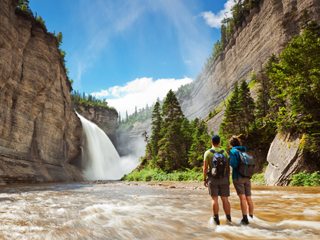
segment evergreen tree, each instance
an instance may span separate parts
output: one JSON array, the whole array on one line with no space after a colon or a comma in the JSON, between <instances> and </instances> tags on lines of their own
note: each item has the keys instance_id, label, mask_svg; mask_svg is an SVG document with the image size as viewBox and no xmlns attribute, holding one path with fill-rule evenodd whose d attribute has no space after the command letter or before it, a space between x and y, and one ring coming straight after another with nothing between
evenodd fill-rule
<instances>
[{"instance_id":1,"label":"evergreen tree","mask_svg":"<svg viewBox=\"0 0 320 240\"><path fill-rule=\"evenodd\" d=\"M126 122L130 121L129 120L128 111L126 111Z\"/></svg>"},{"instance_id":2,"label":"evergreen tree","mask_svg":"<svg viewBox=\"0 0 320 240\"><path fill-rule=\"evenodd\" d=\"M180 125L181 124L184 118L183 111L182 113L181 107L176 97L174 92L171 89L166 96L165 100L162 107L162 114L164 122L164 129L170 125L173 121L177 121Z\"/></svg>"},{"instance_id":3,"label":"evergreen tree","mask_svg":"<svg viewBox=\"0 0 320 240\"><path fill-rule=\"evenodd\" d=\"M246 84L246 80L242 80L239 90L238 95L239 112L237 118L238 118L237 122L239 122L243 126L240 131L243 131L240 133L245 133L247 138L249 134L249 127L251 124L255 125L255 115L254 117L255 106L254 101L250 94L250 90L247 83Z\"/></svg>"},{"instance_id":4,"label":"evergreen tree","mask_svg":"<svg viewBox=\"0 0 320 240\"><path fill-rule=\"evenodd\" d=\"M207 132L207 127L205 122L204 121L200 121L196 118L192 124L195 125L194 131L192 135L192 145L190 150L188 153L189 163L191 167L201 167L203 164L203 155L206 150L210 148L211 144L210 143L210 137Z\"/></svg>"},{"instance_id":5,"label":"evergreen tree","mask_svg":"<svg viewBox=\"0 0 320 240\"><path fill-rule=\"evenodd\" d=\"M225 47L227 42L226 33L227 29L226 31L226 27L227 26L223 25L221 27L221 50L224 50Z\"/></svg>"},{"instance_id":6,"label":"evergreen tree","mask_svg":"<svg viewBox=\"0 0 320 240\"><path fill-rule=\"evenodd\" d=\"M272 118L270 114L273 114L278 112L279 106L283 104L282 100L280 103L276 97L279 93L280 93L276 86L273 85L269 77L269 74L273 72L273 65L274 63L278 63L278 59L273 53L270 58L264 71L261 71L256 78L256 80L260 85L261 86L258 90L258 96L256 104L256 116L258 123L258 124L262 126L268 114L268 118L270 119Z\"/></svg>"},{"instance_id":7,"label":"evergreen tree","mask_svg":"<svg viewBox=\"0 0 320 240\"><path fill-rule=\"evenodd\" d=\"M239 92L238 83L236 82L233 87L230 100L228 102L224 115L224 119L220 127L220 133L224 135L228 138L228 136L229 136L241 133L241 124L239 121L239 115L238 117L239 111Z\"/></svg>"},{"instance_id":8,"label":"evergreen tree","mask_svg":"<svg viewBox=\"0 0 320 240\"><path fill-rule=\"evenodd\" d=\"M274 73L270 73L270 77L273 83L282 92L276 96L286 101L285 107L282 107L279 112L277 123L280 131L283 130L300 133L306 133L310 138L312 143L308 144L314 147L309 151L319 151L315 149L320 146L320 135L319 131L320 125L320 39L319 27L317 23L313 21L306 26L302 34L295 37L286 47L282 52L280 56L280 62L277 64L273 64Z\"/></svg>"},{"instance_id":9,"label":"evergreen tree","mask_svg":"<svg viewBox=\"0 0 320 240\"><path fill-rule=\"evenodd\" d=\"M162 119L160 111L160 106L159 102L156 102L155 106L154 104L154 108L152 114L152 124L151 122L152 128L152 133L150 142L151 148L151 158L154 159L155 159L158 153L158 144L162 137L161 134L161 125Z\"/></svg>"},{"instance_id":10,"label":"evergreen tree","mask_svg":"<svg viewBox=\"0 0 320 240\"><path fill-rule=\"evenodd\" d=\"M282 93L283 92L281 88L280 88L270 79L270 75L275 74L276 74L276 70L274 68L274 64L278 64L279 62L279 58L277 58L273 53L272 55L269 59L268 64L267 62L266 73L267 76L270 80L270 90L269 88L270 100L268 105L269 110L267 115L264 119L265 122L268 122L272 124L272 125L276 125L276 123L278 116L279 109L280 109L285 106L285 102L286 102L285 98L283 98Z\"/></svg>"},{"instance_id":11,"label":"evergreen tree","mask_svg":"<svg viewBox=\"0 0 320 240\"><path fill-rule=\"evenodd\" d=\"M171 89L167 95L162 107L162 116L163 118L161 134L164 137L160 140L159 145L158 158L157 162L159 167L167 171L176 170L187 165L186 158L186 154L183 150L181 128L182 122L184 118L180 105L173 91Z\"/></svg>"},{"instance_id":12,"label":"evergreen tree","mask_svg":"<svg viewBox=\"0 0 320 240\"><path fill-rule=\"evenodd\" d=\"M60 47L62 44L63 36L61 31L59 31L57 35L57 37L59 45Z\"/></svg>"},{"instance_id":13,"label":"evergreen tree","mask_svg":"<svg viewBox=\"0 0 320 240\"><path fill-rule=\"evenodd\" d=\"M215 59L220 53L222 49L222 45L218 39L216 43L215 43L213 48L212 59L215 60Z\"/></svg>"},{"instance_id":14,"label":"evergreen tree","mask_svg":"<svg viewBox=\"0 0 320 240\"><path fill-rule=\"evenodd\" d=\"M187 118L184 118L181 129L182 139L183 149L185 154L189 154L188 153L190 150L192 142L192 129L190 124Z\"/></svg>"}]
</instances>

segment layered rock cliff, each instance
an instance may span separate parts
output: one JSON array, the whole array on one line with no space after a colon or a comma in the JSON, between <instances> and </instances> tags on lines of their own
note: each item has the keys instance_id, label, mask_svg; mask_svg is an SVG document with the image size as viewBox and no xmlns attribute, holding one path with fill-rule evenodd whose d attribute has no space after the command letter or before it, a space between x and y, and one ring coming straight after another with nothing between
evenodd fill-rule
<instances>
[{"instance_id":1,"label":"layered rock cliff","mask_svg":"<svg viewBox=\"0 0 320 240\"><path fill-rule=\"evenodd\" d=\"M80 121L71 105L70 95L71 85L67 78L65 70L62 65L56 37L50 33L46 33L40 25L20 14L15 14L16 0L0 0L0 7L0 130L0 182L40 182L81 180L82 178L79 170L67 163L80 153L80 148L82 129Z\"/></svg>"},{"instance_id":2,"label":"layered rock cliff","mask_svg":"<svg viewBox=\"0 0 320 240\"><path fill-rule=\"evenodd\" d=\"M311 19L320 22L320 0L261 0L258 6L252 8L250 12L242 23L242 27L235 29L233 34L229 40L225 50L217 58L208 70L203 72L202 76L196 83L189 100L182 102L182 110L188 119L201 118L205 118L213 108L217 108L230 93L234 83L242 79L247 79L249 75L253 70L258 72L262 65L265 64L273 53L279 55L286 45L300 30L299 26L303 11L308 9ZM220 126L220 121L215 124Z\"/></svg>"}]
</instances>

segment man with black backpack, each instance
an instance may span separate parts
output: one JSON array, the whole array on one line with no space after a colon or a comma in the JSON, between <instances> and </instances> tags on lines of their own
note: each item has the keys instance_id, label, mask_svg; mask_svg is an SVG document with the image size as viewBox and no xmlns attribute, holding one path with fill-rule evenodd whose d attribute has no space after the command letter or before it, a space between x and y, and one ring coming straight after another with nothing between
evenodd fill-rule
<instances>
[{"instance_id":1,"label":"man with black backpack","mask_svg":"<svg viewBox=\"0 0 320 240\"><path fill-rule=\"evenodd\" d=\"M226 215L227 221L231 223L230 208L230 204L228 198L230 195L230 170L228 158L228 154L223 150L219 148L220 141L220 137L218 135L214 135L211 140L212 148L204 153L204 159L203 175L204 179L204 186L208 187L209 193L212 199L212 209L214 214L213 218L216 224L220 226L219 215L219 210L218 197L219 195L223 203L223 208Z\"/></svg>"},{"instance_id":2,"label":"man with black backpack","mask_svg":"<svg viewBox=\"0 0 320 240\"><path fill-rule=\"evenodd\" d=\"M254 172L255 164L253 158L247 151L246 147L241 146L241 140L236 136L230 137L229 143L232 148L230 155L229 161L232 168L232 175L233 183L240 200L240 204L242 212L243 217L240 224L244 225L248 225L249 223L247 215L249 208L249 216L253 219L253 203L251 197L251 177Z\"/></svg>"}]
</instances>

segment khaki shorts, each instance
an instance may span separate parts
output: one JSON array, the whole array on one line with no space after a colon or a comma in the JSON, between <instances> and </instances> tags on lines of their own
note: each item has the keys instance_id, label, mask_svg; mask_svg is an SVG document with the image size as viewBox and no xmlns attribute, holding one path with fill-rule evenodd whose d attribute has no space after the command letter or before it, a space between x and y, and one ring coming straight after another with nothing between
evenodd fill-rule
<instances>
[{"instance_id":1,"label":"khaki shorts","mask_svg":"<svg viewBox=\"0 0 320 240\"><path fill-rule=\"evenodd\" d=\"M251 182L250 178L245 178L242 177L238 178L234 178L233 181L234 186L238 195L241 194L245 194L245 196L251 196Z\"/></svg>"},{"instance_id":2,"label":"khaki shorts","mask_svg":"<svg viewBox=\"0 0 320 240\"><path fill-rule=\"evenodd\" d=\"M216 196L229 197L230 195L230 187L229 182L227 177L225 177L221 179L210 177L208 179L208 188L210 196Z\"/></svg>"}]
</instances>

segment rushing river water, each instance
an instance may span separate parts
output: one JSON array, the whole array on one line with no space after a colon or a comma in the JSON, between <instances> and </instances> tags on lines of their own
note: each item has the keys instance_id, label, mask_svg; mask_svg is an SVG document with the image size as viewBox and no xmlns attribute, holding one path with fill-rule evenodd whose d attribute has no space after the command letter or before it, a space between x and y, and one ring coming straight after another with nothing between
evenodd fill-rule
<instances>
[{"instance_id":1,"label":"rushing river water","mask_svg":"<svg viewBox=\"0 0 320 240\"><path fill-rule=\"evenodd\" d=\"M213 225L210 198L201 183L130 183L106 182L101 184L87 183L16 186L4 186L0 188L0 210L1 214L0 239L161 239L302 239L320 239L320 188L261 187L253 187L253 199L255 206L255 214L254 219L249 226L227 226L220 202L220 226ZM237 195L232 187L230 200L232 211L232 221L238 224L241 215Z\"/></svg>"}]
</instances>

